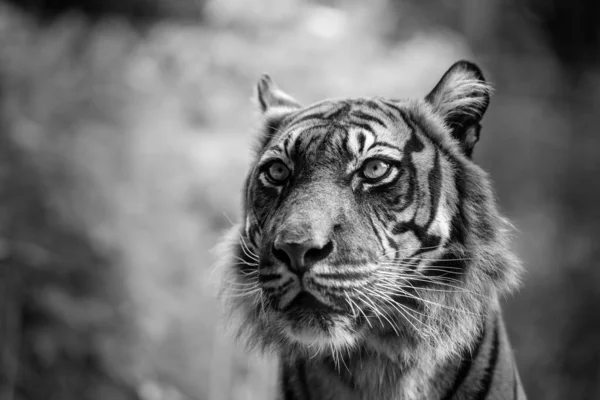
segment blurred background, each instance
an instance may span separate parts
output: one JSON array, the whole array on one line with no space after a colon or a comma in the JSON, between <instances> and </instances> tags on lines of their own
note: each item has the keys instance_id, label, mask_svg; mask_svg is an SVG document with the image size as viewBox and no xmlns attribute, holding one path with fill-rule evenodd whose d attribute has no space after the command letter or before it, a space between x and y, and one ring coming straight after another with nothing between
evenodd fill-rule
<instances>
[{"instance_id":1,"label":"blurred background","mask_svg":"<svg viewBox=\"0 0 600 400\"><path fill-rule=\"evenodd\" d=\"M505 314L524 384L531 399L600 399L600 180L598 112L600 105L600 3L592 0L369 0L6 0L0 1L0 400L231 400L271 398L276 374L272 359L247 354L225 334L216 297L213 248L219 237L239 216L241 186L249 161L257 115L250 99L256 78L267 71L284 89L306 104L327 97L383 95L397 97L424 96L454 61L465 58L478 62L496 88L474 159L492 174L502 210L518 227L515 246L527 266L522 289L506 300Z\"/></svg>"}]
</instances>

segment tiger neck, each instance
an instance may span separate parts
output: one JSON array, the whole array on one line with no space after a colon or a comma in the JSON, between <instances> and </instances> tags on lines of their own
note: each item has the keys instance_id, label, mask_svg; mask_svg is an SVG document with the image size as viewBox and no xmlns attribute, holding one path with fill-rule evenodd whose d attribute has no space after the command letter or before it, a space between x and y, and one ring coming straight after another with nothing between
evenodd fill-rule
<instances>
[{"instance_id":1,"label":"tiger neck","mask_svg":"<svg viewBox=\"0 0 600 400\"><path fill-rule=\"evenodd\" d=\"M503 390L506 385L513 385L515 389L519 386L518 379L501 314L498 309L491 309L482 323L480 334L473 342L473 347L463 349L461 356L452 357L442 362L436 362L433 357L424 355L409 363L392 359L384 355L374 354L365 349L356 351L336 360L329 357L319 359L302 358L290 361L283 360L283 385L287 393L293 393L290 399L306 400L311 399L387 400L398 399L408 400L437 399L449 400L456 397L467 396L475 398L484 398L495 391L505 398Z\"/></svg>"}]
</instances>

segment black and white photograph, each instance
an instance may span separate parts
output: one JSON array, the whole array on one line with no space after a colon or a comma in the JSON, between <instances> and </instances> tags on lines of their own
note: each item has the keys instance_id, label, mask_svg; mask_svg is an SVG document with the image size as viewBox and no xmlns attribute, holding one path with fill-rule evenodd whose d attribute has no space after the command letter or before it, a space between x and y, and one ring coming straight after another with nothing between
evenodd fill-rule
<instances>
[{"instance_id":1,"label":"black and white photograph","mask_svg":"<svg viewBox=\"0 0 600 400\"><path fill-rule=\"evenodd\" d=\"M553 0L0 0L0 400L600 400L600 2Z\"/></svg>"}]
</instances>

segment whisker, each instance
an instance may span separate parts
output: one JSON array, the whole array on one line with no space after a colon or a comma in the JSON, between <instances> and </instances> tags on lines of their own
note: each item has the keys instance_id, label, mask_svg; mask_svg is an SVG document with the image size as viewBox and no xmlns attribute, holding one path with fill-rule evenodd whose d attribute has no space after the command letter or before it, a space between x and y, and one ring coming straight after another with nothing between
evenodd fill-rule
<instances>
[{"instance_id":1,"label":"whisker","mask_svg":"<svg viewBox=\"0 0 600 400\"><path fill-rule=\"evenodd\" d=\"M315 359L313 358L317 357L320 352L322 347L321 346L317 346L317 350L314 355L309 358L311 359ZM312 348L312 345L308 346Z\"/></svg>"},{"instance_id":2,"label":"whisker","mask_svg":"<svg viewBox=\"0 0 600 400\"><path fill-rule=\"evenodd\" d=\"M346 364L344 360L343 353L342 355L340 350L339 358L344 366L350 375L351 373L351 372L347 365Z\"/></svg>"},{"instance_id":3,"label":"whisker","mask_svg":"<svg viewBox=\"0 0 600 400\"><path fill-rule=\"evenodd\" d=\"M378 271L378 274L381 275L394 278L400 278L409 280L411 279L416 280L418 279L425 280L425 279L431 282L453 282L459 284L464 284L464 282L460 280L444 276L429 277L421 274L422 273L418 272L411 274L407 274L396 269L387 271L383 270ZM462 275L466 273L452 272L436 269L431 269L430 271L448 272L454 275Z\"/></svg>"},{"instance_id":4,"label":"whisker","mask_svg":"<svg viewBox=\"0 0 600 400\"><path fill-rule=\"evenodd\" d=\"M389 252L384 252L379 258L379 259L390 256L391 255L395 255L401 252L406 251L411 251L415 252L422 251L431 250L441 248L440 246L430 246L426 247L404 247L400 249Z\"/></svg>"},{"instance_id":5,"label":"whisker","mask_svg":"<svg viewBox=\"0 0 600 400\"><path fill-rule=\"evenodd\" d=\"M379 265L377 266L396 267L411 267L411 269L415 267L415 265L414 264L395 262L382 262L376 265ZM465 269L461 267L443 266L445 267L439 267L441 268L449 270L457 270L461 271ZM436 267L436 265L431 265L433 266L424 266L423 269L429 269L432 267Z\"/></svg>"},{"instance_id":6,"label":"whisker","mask_svg":"<svg viewBox=\"0 0 600 400\"><path fill-rule=\"evenodd\" d=\"M403 284L399 282L395 285L391 286L392 284L388 282L384 285L387 287L392 288L398 287L403 288L411 288L415 290L418 290L448 293L463 293L484 298L488 298L483 294L469 290L465 288L444 283L425 279L413 278L410 279L402 280L409 284L409 286ZM430 283L436 286L445 286L450 288L454 290L425 287L415 287L410 280L420 282Z\"/></svg>"},{"instance_id":7,"label":"whisker","mask_svg":"<svg viewBox=\"0 0 600 400\"><path fill-rule=\"evenodd\" d=\"M228 291L247 291L251 290L258 289L260 288L258 284L256 283L243 284L235 282L225 282Z\"/></svg>"},{"instance_id":8,"label":"whisker","mask_svg":"<svg viewBox=\"0 0 600 400\"><path fill-rule=\"evenodd\" d=\"M372 300L368 298L361 293L358 293L359 297L359 299L363 301L373 312L377 309L376 305L372 302ZM375 316L378 320L381 326L384 327L383 321L381 319L379 315L375 312ZM366 318L367 317L365 313L363 310L363 316L364 314Z\"/></svg>"},{"instance_id":9,"label":"whisker","mask_svg":"<svg viewBox=\"0 0 600 400\"><path fill-rule=\"evenodd\" d=\"M261 292L261 288L257 288L252 290L244 291L232 294L227 293L228 292L232 290L235 291L235 289L228 290L226 293L226 296L227 297L231 298L248 297L258 294Z\"/></svg>"},{"instance_id":10,"label":"whisker","mask_svg":"<svg viewBox=\"0 0 600 400\"><path fill-rule=\"evenodd\" d=\"M245 255L253 261L258 262L259 262L259 260L258 256L253 253L248 247L243 238L240 235L241 241L240 243L242 244L241 248Z\"/></svg>"},{"instance_id":11,"label":"whisker","mask_svg":"<svg viewBox=\"0 0 600 400\"><path fill-rule=\"evenodd\" d=\"M415 290L420 289L425 289L423 288L415 288L410 281L414 281L430 283L436 285L444 286L449 287L458 291L478 296L485 297L485 295L475 291L473 291L461 286L456 286L445 282L449 281L451 280L445 280L444 278L440 279L435 279L418 275L406 280L406 282L410 284ZM456 282L462 283L462 282L454 280Z\"/></svg>"},{"instance_id":12,"label":"whisker","mask_svg":"<svg viewBox=\"0 0 600 400\"><path fill-rule=\"evenodd\" d=\"M363 315L368 325L372 328L371 321L370 323L369 319L362 309L357 305L356 305L350 297L347 292L343 291L349 304L352 310L353 316L353 318L355 318L361 314ZM355 314L354 308L355 306L358 310L357 314L356 312Z\"/></svg>"},{"instance_id":13,"label":"whisker","mask_svg":"<svg viewBox=\"0 0 600 400\"><path fill-rule=\"evenodd\" d=\"M396 327L387 316L386 314L381 312L380 308L375 305L372 301L372 299L368 298L364 293L360 292L359 291L359 296L363 301L366 300L366 304L370 306L371 310L374 312L380 323L382 327L385 327L382 320L378 317L383 317L390 325L394 331L399 337L401 335L400 334Z\"/></svg>"},{"instance_id":14,"label":"whisker","mask_svg":"<svg viewBox=\"0 0 600 400\"><path fill-rule=\"evenodd\" d=\"M259 271L257 270L254 270L250 271L238 271L239 274L244 276L247 277L259 276Z\"/></svg>"},{"instance_id":15,"label":"whisker","mask_svg":"<svg viewBox=\"0 0 600 400\"><path fill-rule=\"evenodd\" d=\"M234 259L236 259L240 262L234 265L239 265L244 264L249 266L258 267L259 264L256 262L251 262L242 258L238 256L234 256Z\"/></svg>"},{"instance_id":16,"label":"whisker","mask_svg":"<svg viewBox=\"0 0 600 400\"><path fill-rule=\"evenodd\" d=\"M464 282L460 280L448 277L442 276L434 277L430 277L423 275L419 274L415 274L413 279L417 279L426 280L434 283L438 282L447 283L445 282L454 283L460 285L464 285ZM458 273L454 273L452 274L457 274L461 275ZM459 286L457 287L461 287L463 286Z\"/></svg>"},{"instance_id":17,"label":"whisker","mask_svg":"<svg viewBox=\"0 0 600 400\"><path fill-rule=\"evenodd\" d=\"M231 225L232 227L236 225L235 224L232 220L227 214L227 213L223 211L222 213L223 215Z\"/></svg>"},{"instance_id":18,"label":"whisker","mask_svg":"<svg viewBox=\"0 0 600 400\"><path fill-rule=\"evenodd\" d=\"M385 296L381 293L379 293L369 288L366 288L366 291L372 296L381 300L384 304L388 304L402 315L403 315L402 311L398 310L395 306L392 300L389 296ZM392 327L397 335L400 336L400 334L397 328L397 323L395 324L391 322L390 318L388 318L389 315L380 308L382 307L376 307L375 311L381 315L385 320L389 322Z\"/></svg>"},{"instance_id":19,"label":"whisker","mask_svg":"<svg viewBox=\"0 0 600 400\"><path fill-rule=\"evenodd\" d=\"M391 271L386 271L382 270L378 271L378 275L385 276L389 278L404 279L408 280L412 279L416 280L419 279L423 280L427 280L431 282L453 282L461 285L465 283L460 280L444 276L434 276L430 277L422 274L418 272L412 274L408 274L402 271L397 270ZM462 273L452 272L451 274L460 275Z\"/></svg>"},{"instance_id":20,"label":"whisker","mask_svg":"<svg viewBox=\"0 0 600 400\"><path fill-rule=\"evenodd\" d=\"M284 132L280 129L274 126L267 124L264 125L273 131L269 133L268 137L274 137L276 133L281 133Z\"/></svg>"},{"instance_id":21,"label":"whisker","mask_svg":"<svg viewBox=\"0 0 600 400\"><path fill-rule=\"evenodd\" d=\"M258 287L258 281L241 282L229 281L225 281L224 283L230 286L249 287Z\"/></svg>"},{"instance_id":22,"label":"whisker","mask_svg":"<svg viewBox=\"0 0 600 400\"><path fill-rule=\"evenodd\" d=\"M458 309L450 306L445 305L440 303L425 299L412 293L408 292L402 288L398 287L386 287L386 289L398 294L401 294L413 299L421 301L425 303L433 305L450 310L456 312L473 315L477 315L475 313L471 313L470 311Z\"/></svg>"},{"instance_id":23,"label":"whisker","mask_svg":"<svg viewBox=\"0 0 600 400\"><path fill-rule=\"evenodd\" d=\"M378 298L384 302L384 304L387 304L400 313L400 314L413 328L420 336L423 332L419 329L412 323L408 317L409 316L414 319L419 320L417 318L411 315L407 311L402 309L398 308L399 304L395 302L388 296L378 292L372 290L368 290L370 294ZM418 321L421 322L423 321Z\"/></svg>"},{"instance_id":24,"label":"whisker","mask_svg":"<svg viewBox=\"0 0 600 400\"><path fill-rule=\"evenodd\" d=\"M331 351L333 362L334 360L334 365L335 367L338 371L339 372L341 368L340 369L339 361L337 357L336 351L334 346L331 342L329 346Z\"/></svg>"},{"instance_id":25,"label":"whisker","mask_svg":"<svg viewBox=\"0 0 600 400\"><path fill-rule=\"evenodd\" d=\"M418 259L426 261L442 262L443 261L471 261L476 259L474 258L447 258L443 259L429 258L411 257L405 258L407 259Z\"/></svg>"},{"instance_id":26,"label":"whisker","mask_svg":"<svg viewBox=\"0 0 600 400\"><path fill-rule=\"evenodd\" d=\"M431 326L424 321L418 318L411 314L412 311L412 313L416 313L424 317L424 318L428 318L427 316L408 307L399 303L394 303L403 309L406 313L409 316L422 325L426 328L425 333L426 333L425 337L433 337L435 333L435 331L432 326Z\"/></svg>"},{"instance_id":27,"label":"whisker","mask_svg":"<svg viewBox=\"0 0 600 400\"><path fill-rule=\"evenodd\" d=\"M433 292L450 293L466 293L484 298L486 298L487 297L483 295L476 292L470 291L465 289L465 290L458 288L454 290L442 289L438 289L426 287L415 287L411 285L412 286L399 286L401 287L408 288L408 287L412 288L417 291L429 291Z\"/></svg>"},{"instance_id":28,"label":"whisker","mask_svg":"<svg viewBox=\"0 0 600 400\"><path fill-rule=\"evenodd\" d=\"M239 237L241 244L243 245L250 255L252 255L258 262L258 255L256 254L250 249L246 240L242 234L240 234Z\"/></svg>"},{"instance_id":29,"label":"whisker","mask_svg":"<svg viewBox=\"0 0 600 400\"><path fill-rule=\"evenodd\" d=\"M357 314L354 309L353 303L348 294L344 290L345 300L347 304L348 304L351 309L353 318L356 318Z\"/></svg>"}]
</instances>

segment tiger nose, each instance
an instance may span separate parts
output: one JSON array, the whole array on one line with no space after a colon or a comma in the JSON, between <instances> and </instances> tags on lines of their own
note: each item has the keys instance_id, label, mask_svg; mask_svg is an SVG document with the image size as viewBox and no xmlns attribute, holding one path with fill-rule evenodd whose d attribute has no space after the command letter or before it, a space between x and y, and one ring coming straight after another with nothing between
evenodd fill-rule
<instances>
[{"instance_id":1,"label":"tiger nose","mask_svg":"<svg viewBox=\"0 0 600 400\"><path fill-rule=\"evenodd\" d=\"M310 239L300 242L292 242L283 240L281 237L277 237L273 246L273 254L276 258L284 263L294 272L300 275L300 276L314 264L328 257L331 253L333 249L333 242L329 241L323 245L315 241Z\"/></svg>"}]
</instances>

